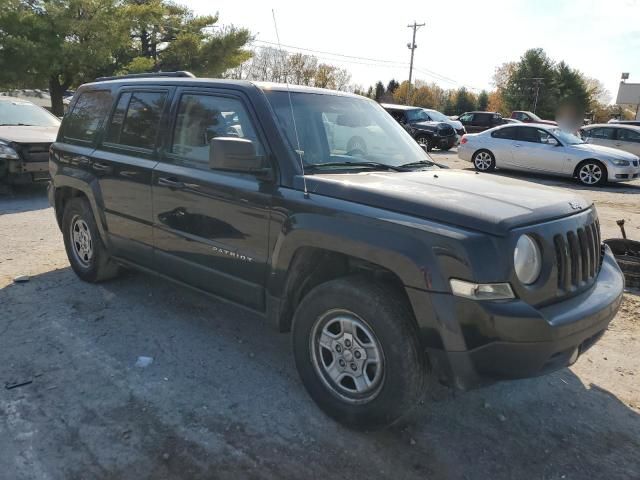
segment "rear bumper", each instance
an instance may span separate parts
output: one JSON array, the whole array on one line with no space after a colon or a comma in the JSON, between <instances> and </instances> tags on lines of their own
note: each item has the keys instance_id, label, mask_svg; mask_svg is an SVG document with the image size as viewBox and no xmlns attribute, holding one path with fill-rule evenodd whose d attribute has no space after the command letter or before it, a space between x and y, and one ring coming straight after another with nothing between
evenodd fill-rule
<instances>
[{"instance_id":1,"label":"rear bumper","mask_svg":"<svg viewBox=\"0 0 640 480\"><path fill-rule=\"evenodd\" d=\"M441 348L426 348L430 361L440 377L449 384L464 390L501 380L538 376L570 365L600 338L615 315L621 303L624 287L624 278L610 251L607 247L602 267L596 282L590 290L569 299L541 308L534 308L519 300L504 302L481 302L455 297L450 294L434 294L432 301L435 312L440 321L447 324L447 331L440 331L444 343ZM446 320L452 314L454 319Z\"/></svg>"}]
</instances>

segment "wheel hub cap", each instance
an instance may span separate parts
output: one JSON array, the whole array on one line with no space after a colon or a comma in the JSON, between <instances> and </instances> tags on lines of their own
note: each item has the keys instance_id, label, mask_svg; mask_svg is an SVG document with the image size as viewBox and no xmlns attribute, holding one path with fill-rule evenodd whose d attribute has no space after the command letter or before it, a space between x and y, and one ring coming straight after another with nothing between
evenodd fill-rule
<instances>
[{"instance_id":1,"label":"wheel hub cap","mask_svg":"<svg viewBox=\"0 0 640 480\"><path fill-rule=\"evenodd\" d=\"M601 180L602 172L601 168L597 165L589 164L582 167L580 171L580 179L583 183L590 184L594 184Z\"/></svg>"},{"instance_id":2,"label":"wheel hub cap","mask_svg":"<svg viewBox=\"0 0 640 480\"><path fill-rule=\"evenodd\" d=\"M85 267L89 265L93 256L93 246L91 234L88 225L83 219L76 215L71 222L71 228L72 250L77 261Z\"/></svg>"},{"instance_id":3,"label":"wheel hub cap","mask_svg":"<svg viewBox=\"0 0 640 480\"><path fill-rule=\"evenodd\" d=\"M326 314L317 321L312 334L311 341L312 361L317 372L327 387L344 400L353 403L359 403L371 400L379 392L382 382L384 371L384 361L380 345L371 328L361 319L351 312L335 311Z\"/></svg>"}]
</instances>

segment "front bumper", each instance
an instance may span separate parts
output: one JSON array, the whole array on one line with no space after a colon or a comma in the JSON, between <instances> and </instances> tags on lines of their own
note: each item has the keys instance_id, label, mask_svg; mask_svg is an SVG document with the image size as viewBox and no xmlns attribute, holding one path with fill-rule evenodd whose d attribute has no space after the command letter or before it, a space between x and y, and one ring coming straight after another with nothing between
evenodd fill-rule
<instances>
[{"instance_id":1,"label":"front bumper","mask_svg":"<svg viewBox=\"0 0 640 480\"><path fill-rule=\"evenodd\" d=\"M585 351L597 341L617 312L623 297L624 278L610 250L606 248L602 267L596 282L590 290L568 299L545 307L535 308L520 300L501 302L480 302L453 296L449 294L431 294L431 302L437 318L440 323L441 346L431 346L426 349L433 367L442 380L451 385L464 390L505 379L525 378L544 374L572 364ZM433 333L432 328L422 329L423 337ZM424 326L423 320L417 314L419 325Z\"/></svg>"},{"instance_id":2,"label":"front bumper","mask_svg":"<svg viewBox=\"0 0 640 480\"><path fill-rule=\"evenodd\" d=\"M435 148L442 148L449 149L455 146L457 142L457 136L455 135L445 137L435 136L434 137Z\"/></svg>"},{"instance_id":3,"label":"front bumper","mask_svg":"<svg viewBox=\"0 0 640 480\"><path fill-rule=\"evenodd\" d=\"M608 179L609 182L621 182L634 180L640 178L640 167L635 166L619 167L607 165Z\"/></svg>"},{"instance_id":4,"label":"front bumper","mask_svg":"<svg viewBox=\"0 0 640 480\"><path fill-rule=\"evenodd\" d=\"M20 159L0 159L0 178L9 183L16 184L22 184L47 181L50 179L49 170L49 165L48 161L27 161Z\"/></svg>"}]
</instances>

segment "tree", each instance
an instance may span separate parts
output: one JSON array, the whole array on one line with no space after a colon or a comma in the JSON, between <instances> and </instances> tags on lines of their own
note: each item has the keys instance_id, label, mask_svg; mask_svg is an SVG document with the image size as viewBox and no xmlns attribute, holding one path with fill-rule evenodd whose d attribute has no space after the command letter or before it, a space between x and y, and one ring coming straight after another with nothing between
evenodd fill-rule
<instances>
[{"instance_id":1,"label":"tree","mask_svg":"<svg viewBox=\"0 0 640 480\"><path fill-rule=\"evenodd\" d=\"M510 114L510 110L506 105L500 89L496 89L488 94L488 101L487 110L489 111L501 113L503 116L508 117Z\"/></svg>"},{"instance_id":2,"label":"tree","mask_svg":"<svg viewBox=\"0 0 640 480\"><path fill-rule=\"evenodd\" d=\"M582 124L584 118L584 114L588 111L590 102L590 96L586 85L580 72L570 68L563 60L557 66L555 73L555 90L558 108L556 114L561 117L564 117L565 121L570 121L572 126L578 126Z\"/></svg>"},{"instance_id":3,"label":"tree","mask_svg":"<svg viewBox=\"0 0 640 480\"><path fill-rule=\"evenodd\" d=\"M555 75L555 65L542 49L538 48L526 51L512 70L509 68L506 74L509 78L504 82L503 95L506 103L511 110L534 110L543 118L554 118L556 106Z\"/></svg>"},{"instance_id":4,"label":"tree","mask_svg":"<svg viewBox=\"0 0 640 480\"><path fill-rule=\"evenodd\" d=\"M375 86L375 88L374 99L378 102L380 102L385 93L385 89L384 84L380 81L378 81Z\"/></svg>"},{"instance_id":5,"label":"tree","mask_svg":"<svg viewBox=\"0 0 640 480\"><path fill-rule=\"evenodd\" d=\"M48 86L52 103L52 111L57 115L63 115L63 93L72 86L94 79L98 76L112 73L118 62L118 55L130 45L128 22L116 0L4 0L4 5L0 12L0 83L6 86L30 88Z\"/></svg>"},{"instance_id":6,"label":"tree","mask_svg":"<svg viewBox=\"0 0 640 480\"><path fill-rule=\"evenodd\" d=\"M487 110L489 101L489 96L487 91L486 90L482 90L479 95L477 101L477 106L478 110L485 111Z\"/></svg>"},{"instance_id":7,"label":"tree","mask_svg":"<svg viewBox=\"0 0 640 480\"><path fill-rule=\"evenodd\" d=\"M460 114L468 111L476 109L476 103L475 99L472 94L467 91L466 87L463 86L456 91L455 98L454 108L456 114Z\"/></svg>"},{"instance_id":8,"label":"tree","mask_svg":"<svg viewBox=\"0 0 640 480\"><path fill-rule=\"evenodd\" d=\"M386 92L389 94L393 95L396 90L400 85L395 79L391 79L387 85Z\"/></svg>"}]
</instances>

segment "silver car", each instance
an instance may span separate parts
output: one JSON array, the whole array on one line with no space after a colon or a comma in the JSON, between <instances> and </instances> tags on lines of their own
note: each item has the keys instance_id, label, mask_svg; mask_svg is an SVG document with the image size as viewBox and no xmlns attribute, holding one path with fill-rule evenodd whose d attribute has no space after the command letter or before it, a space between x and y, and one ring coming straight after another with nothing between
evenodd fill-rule
<instances>
[{"instance_id":1,"label":"silver car","mask_svg":"<svg viewBox=\"0 0 640 480\"><path fill-rule=\"evenodd\" d=\"M581 139L554 126L538 124L503 125L477 134L468 134L463 137L458 148L458 155L461 159L472 162L477 170L486 172L499 168L577 178L580 183L588 186L601 185L607 182L629 181L640 177L640 159L636 155L609 147L587 144Z\"/></svg>"},{"instance_id":2,"label":"silver car","mask_svg":"<svg viewBox=\"0 0 640 480\"><path fill-rule=\"evenodd\" d=\"M640 126L627 125L621 124L594 124L582 128L580 132L581 136L586 143L605 146L620 149L636 155L640 155Z\"/></svg>"}]
</instances>

